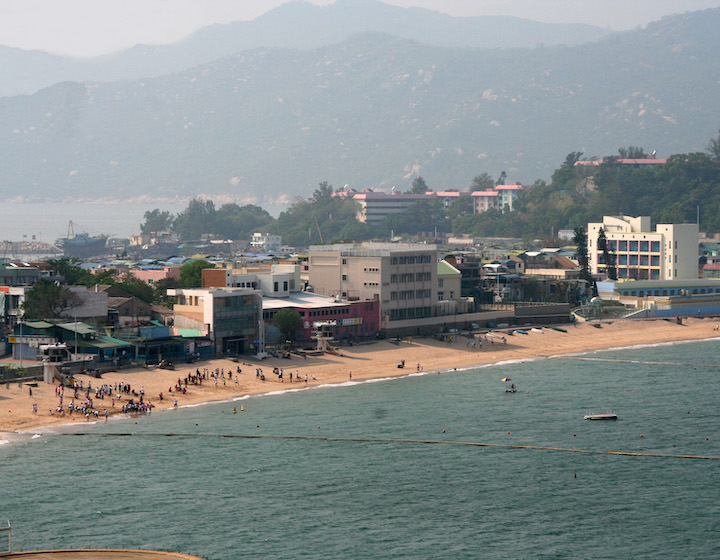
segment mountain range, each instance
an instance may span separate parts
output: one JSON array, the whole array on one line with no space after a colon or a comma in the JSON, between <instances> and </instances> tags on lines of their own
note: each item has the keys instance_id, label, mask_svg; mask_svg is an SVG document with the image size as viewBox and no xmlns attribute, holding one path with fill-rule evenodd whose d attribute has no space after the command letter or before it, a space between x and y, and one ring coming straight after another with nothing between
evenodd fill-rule
<instances>
[{"instance_id":1,"label":"mountain range","mask_svg":"<svg viewBox=\"0 0 720 560\"><path fill-rule=\"evenodd\" d=\"M146 78L180 72L244 50L272 47L309 50L341 42L353 35L366 32L378 32L444 47L499 48L530 48L539 45L574 45L593 41L610 34L611 30L583 24L551 24L504 16L456 17L421 8L402 8L385 4L377 0L337 0L331 5L321 6L299 1L288 2L251 21L212 25L199 30L181 41L167 45L139 45L118 53L88 59L57 56L38 51L30 51L0 46L0 97L22 94L29 94L63 81L100 82Z\"/></svg>"},{"instance_id":2,"label":"mountain range","mask_svg":"<svg viewBox=\"0 0 720 560\"><path fill-rule=\"evenodd\" d=\"M405 189L416 175L422 175L431 188L466 188L474 176L484 171L526 183L549 176L571 150L599 156L615 153L618 147L631 145L657 151L659 157L679 152L700 151L720 127L717 101L720 97L720 36L720 8L664 18L641 29L608 35L584 44L494 49L436 44L373 31L314 48L264 47L242 50L170 74L116 81L61 82L32 94L0 98L0 199L61 199L66 200L164 198L210 195L242 202L273 203L307 195L322 180L337 186ZM215 37L224 50L232 49L222 29L207 28L186 41ZM301 6L291 5L266 17L290 14ZM367 4L360 0L339 2L347 9Z\"/></svg>"}]
</instances>

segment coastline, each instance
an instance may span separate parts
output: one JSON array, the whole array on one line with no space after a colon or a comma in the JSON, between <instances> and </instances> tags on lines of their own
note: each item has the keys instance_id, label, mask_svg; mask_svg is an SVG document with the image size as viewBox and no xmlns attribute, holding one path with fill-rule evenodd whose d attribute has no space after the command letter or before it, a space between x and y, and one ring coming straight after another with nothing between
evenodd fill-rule
<instances>
[{"instance_id":1,"label":"coastline","mask_svg":"<svg viewBox=\"0 0 720 560\"><path fill-rule=\"evenodd\" d=\"M455 340L449 343L427 338L402 340L398 343L386 340L339 349L340 355L285 359L275 358L257 361L242 357L240 363L223 358L192 364L179 364L175 370L137 368L105 373L98 379L85 375L76 376L77 381L97 387L103 384L127 383L138 392L144 387L146 401L159 410L177 407L189 407L218 402L232 402L255 395L315 388L331 385L373 381L420 374L444 373L532 360L589 353L594 351L696 341L720 337L720 332L714 330L716 318L686 318L681 325L669 320L621 320L602 324L601 329L586 323L565 326L567 333L543 328L542 332L508 335L505 343L498 339L473 347L465 336L454 335ZM11 433L32 433L43 428L86 423L85 416L79 413L62 416L48 412L59 405L55 390L58 385L38 382L37 387L15 384L0 386L0 440L6 440ZM209 377L200 385L188 384L186 394L168 390L180 380L199 371L215 372L216 368L225 372L217 384ZM94 399L94 407L100 413L97 419L91 417L90 421L105 422L104 409L111 416L122 415L121 408L132 395L123 393L113 406L111 398ZM72 391L66 388L63 404L65 408L72 398ZM282 381L273 372L273 368L282 368L285 374ZM256 374L256 368L260 368L266 377L264 383ZM289 381L289 373L299 374L301 379ZM405 368L397 368L401 360L405 360ZM32 412L35 403L39 412ZM158 399L162 391L164 400Z\"/></svg>"}]
</instances>

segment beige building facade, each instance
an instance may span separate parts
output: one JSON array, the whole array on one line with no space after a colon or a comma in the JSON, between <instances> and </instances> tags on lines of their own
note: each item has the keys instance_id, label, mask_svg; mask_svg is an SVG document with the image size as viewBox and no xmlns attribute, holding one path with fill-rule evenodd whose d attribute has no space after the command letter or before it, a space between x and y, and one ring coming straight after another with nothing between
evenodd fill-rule
<instances>
[{"instance_id":1,"label":"beige building facade","mask_svg":"<svg viewBox=\"0 0 720 560\"><path fill-rule=\"evenodd\" d=\"M608 242L608 249L616 255L617 280L663 280L692 279L698 277L699 233L699 224L658 224L653 232L651 225L651 218L647 216L633 217L632 216L604 216L602 223L588 223L588 253L591 273L597 274L605 271L603 252L599 250L597 241L601 227Z\"/></svg>"},{"instance_id":2,"label":"beige building facade","mask_svg":"<svg viewBox=\"0 0 720 560\"><path fill-rule=\"evenodd\" d=\"M340 244L311 246L308 260L310 285L316 293L351 300L380 300L381 323L387 324L395 321L433 316L438 297L437 282L437 249L435 245L406 244L363 243L359 244Z\"/></svg>"}]
</instances>

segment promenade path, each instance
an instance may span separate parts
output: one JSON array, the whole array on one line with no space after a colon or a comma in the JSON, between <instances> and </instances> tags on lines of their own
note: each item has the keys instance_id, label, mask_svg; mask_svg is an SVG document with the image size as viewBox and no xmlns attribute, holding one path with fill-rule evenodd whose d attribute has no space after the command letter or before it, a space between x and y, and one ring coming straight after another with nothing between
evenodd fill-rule
<instances>
[{"instance_id":1,"label":"promenade path","mask_svg":"<svg viewBox=\"0 0 720 560\"><path fill-rule=\"evenodd\" d=\"M121 560L201 560L200 558L183 554L168 552L137 550L103 549L83 549L81 550L59 550L33 551L9 553L0 553L0 560Z\"/></svg>"}]
</instances>

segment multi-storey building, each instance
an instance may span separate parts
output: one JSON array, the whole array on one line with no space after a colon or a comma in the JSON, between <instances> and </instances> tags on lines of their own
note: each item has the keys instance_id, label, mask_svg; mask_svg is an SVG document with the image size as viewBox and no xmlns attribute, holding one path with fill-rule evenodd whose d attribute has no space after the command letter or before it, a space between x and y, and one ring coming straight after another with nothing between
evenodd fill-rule
<instances>
[{"instance_id":1,"label":"multi-storey building","mask_svg":"<svg viewBox=\"0 0 720 560\"><path fill-rule=\"evenodd\" d=\"M174 325L176 329L196 329L210 336L214 340L216 352L242 354L251 352L253 344L259 339L259 327L262 316L262 294L256 290L240 288L212 288L208 289L169 289L168 295L177 297L177 303L173 308L175 315Z\"/></svg>"},{"instance_id":2,"label":"multi-storey building","mask_svg":"<svg viewBox=\"0 0 720 560\"><path fill-rule=\"evenodd\" d=\"M290 293L299 291L301 287L300 270L300 265L294 264L273 264L269 266L260 266L236 268L210 268L202 270L202 288L216 287L225 288L248 288L261 290L265 297L288 297Z\"/></svg>"},{"instance_id":3,"label":"multi-storey building","mask_svg":"<svg viewBox=\"0 0 720 560\"><path fill-rule=\"evenodd\" d=\"M615 254L617 275L618 279L649 280L669 280L698 278L699 224L658 224L653 232L651 228L651 220L649 216L632 217L623 216L604 216L602 223L588 223L588 252L591 273L595 274L605 272L603 252L598 249L598 237L600 229L604 230L609 251Z\"/></svg>"},{"instance_id":4,"label":"multi-storey building","mask_svg":"<svg viewBox=\"0 0 720 560\"><path fill-rule=\"evenodd\" d=\"M254 250L269 253L275 253L281 251L282 241L282 237L278 235L274 235L267 233L257 232L253 234L251 241L251 246Z\"/></svg>"},{"instance_id":5,"label":"multi-storey building","mask_svg":"<svg viewBox=\"0 0 720 560\"><path fill-rule=\"evenodd\" d=\"M363 243L359 244L342 244L311 246L309 253L309 274L310 284L316 293L354 300L378 300L380 304L380 314L383 325L393 321L433 316L437 298L437 247L433 245Z\"/></svg>"}]
</instances>

